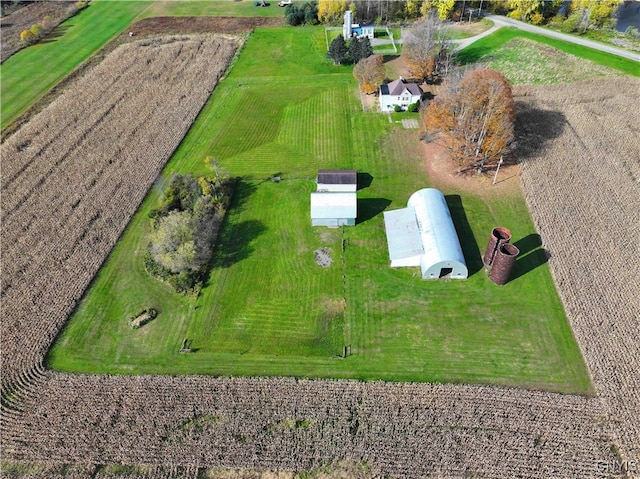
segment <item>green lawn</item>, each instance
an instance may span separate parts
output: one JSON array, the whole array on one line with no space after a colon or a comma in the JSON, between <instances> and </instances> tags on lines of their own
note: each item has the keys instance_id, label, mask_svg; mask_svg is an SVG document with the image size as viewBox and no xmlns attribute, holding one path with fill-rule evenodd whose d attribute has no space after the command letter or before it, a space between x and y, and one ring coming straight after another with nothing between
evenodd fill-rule
<instances>
[{"instance_id":1,"label":"green lawn","mask_svg":"<svg viewBox=\"0 0 640 479\"><path fill-rule=\"evenodd\" d=\"M27 108L108 41L126 28L151 3L143 1L121 1L95 0L89 6L56 28L48 38L33 46L23 49L2 63L0 68L2 77L1 88L1 128L5 127Z\"/></svg>"},{"instance_id":2,"label":"green lawn","mask_svg":"<svg viewBox=\"0 0 640 479\"><path fill-rule=\"evenodd\" d=\"M413 381L445 381L510 385L580 393L590 392L589 375L570 331L548 269L528 245L535 232L522 196L516 195L488 203L478 197L458 191L445 191L472 275L467 281L424 282L416 276L417 269L389 269L382 210L404 207L411 193L428 185L416 130L404 130L383 115L362 112L350 67L333 66L325 57L324 29L320 28L259 29L254 32L229 76L221 83L166 168L161 181L145 201L48 356L51 368L77 372L239 375L280 375ZM198 299L180 296L145 273L142 263L149 227L148 213L158 199L161 183L176 172L204 173L203 158L214 155L232 175L241 177L216 247L212 270ZM359 225L342 230L310 227L309 198L317 168L354 168L369 176L368 186L359 191ZM493 226L508 226L524 251L513 280L502 288L491 284L481 267L480 256ZM160 310L157 319L137 330L129 329L127 317L148 306ZM333 262L327 269L315 264L314 253L320 247L330 248ZM192 340L193 355L177 353L184 338ZM349 344L353 355L345 359L335 358ZM283 177L279 183L268 180L275 175Z\"/></svg>"},{"instance_id":3,"label":"green lawn","mask_svg":"<svg viewBox=\"0 0 640 479\"><path fill-rule=\"evenodd\" d=\"M510 40L517 37L530 39L550 46L564 52L631 75L640 76L640 66L637 62L614 55L567 42L513 28L503 28L473 43L458 54L457 59L464 64L473 63L492 53Z\"/></svg>"}]
</instances>

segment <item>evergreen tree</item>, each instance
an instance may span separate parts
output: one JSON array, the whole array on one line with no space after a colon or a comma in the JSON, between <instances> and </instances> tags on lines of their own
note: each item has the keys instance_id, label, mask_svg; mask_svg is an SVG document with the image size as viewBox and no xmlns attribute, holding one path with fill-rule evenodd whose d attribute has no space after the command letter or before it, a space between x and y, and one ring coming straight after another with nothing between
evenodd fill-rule
<instances>
[{"instance_id":1,"label":"evergreen tree","mask_svg":"<svg viewBox=\"0 0 640 479\"><path fill-rule=\"evenodd\" d=\"M293 4L288 4L285 9L285 19L288 24L292 26L297 26L303 24L304 20L304 12L297 6Z\"/></svg>"},{"instance_id":2,"label":"evergreen tree","mask_svg":"<svg viewBox=\"0 0 640 479\"><path fill-rule=\"evenodd\" d=\"M339 34L331 43L327 55L327 57L333 61L337 65L344 63L348 60L348 50L342 34Z\"/></svg>"},{"instance_id":3,"label":"evergreen tree","mask_svg":"<svg viewBox=\"0 0 640 479\"><path fill-rule=\"evenodd\" d=\"M370 41L368 37L360 38L355 37L350 40L348 51L348 55L351 61L356 64L361 60L367 58L373 54L373 50Z\"/></svg>"},{"instance_id":4,"label":"evergreen tree","mask_svg":"<svg viewBox=\"0 0 640 479\"><path fill-rule=\"evenodd\" d=\"M307 2L302 5L301 9L303 10L304 23L310 25L315 25L319 23L318 16L318 5L314 2Z\"/></svg>"}]
</instances>

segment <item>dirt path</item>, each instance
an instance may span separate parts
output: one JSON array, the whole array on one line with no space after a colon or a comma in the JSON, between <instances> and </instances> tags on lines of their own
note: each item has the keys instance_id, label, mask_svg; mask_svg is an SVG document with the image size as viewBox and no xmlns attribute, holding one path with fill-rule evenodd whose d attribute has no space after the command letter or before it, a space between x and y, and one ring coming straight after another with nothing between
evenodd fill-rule
<instances>
[{"instance_id":1,"label":"dirt path","mask_svg":"<svg viewBox=\"0 0 640 479\"><path fill-rule=\"evenodd\" d=\"M439 188L451 188L464 191L485 198L514 193L520 191L520 165L514 164L501 166L495 184L493 184L495 169L483 174L470 173L462 174L457 172L458 166L450 160L447 150L442 146L435 143L424 143L422 147L425 160L425 166L433 186Z\"/></svg>"}]
</instances>

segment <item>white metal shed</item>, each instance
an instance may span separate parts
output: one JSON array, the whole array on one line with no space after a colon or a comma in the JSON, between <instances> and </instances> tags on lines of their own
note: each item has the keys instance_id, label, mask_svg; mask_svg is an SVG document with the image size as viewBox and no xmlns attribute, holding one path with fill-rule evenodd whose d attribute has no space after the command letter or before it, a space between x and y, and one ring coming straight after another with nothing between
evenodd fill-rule
<instances>
[{"instance_id":1,"label":"white metal shed","mask_svg":"<svg viewBox=\"0 0 640 479\"><path fill-rule=\"evenodd\" d=\"M346 226L351 226L355 225L357 214L357 197L355 192L313 192L311 195L311 214L312 226L327 226L331 227Z\"/></svg>"},{"instance_id":2,"label":"white metal shed","mask_svg":"<svg viewBox=\"0 0 640 479\"><path fill-rule=\"evenodd\" d=\"M385 227L387 236L389 253L392 267L413 266L421 266L422 279L437 279L442 278L465 279L469 276L460 244L444 195L437 189L427 188L415 192L409 199L407 208L384 213Z\"/></svg>"}]
</instances>

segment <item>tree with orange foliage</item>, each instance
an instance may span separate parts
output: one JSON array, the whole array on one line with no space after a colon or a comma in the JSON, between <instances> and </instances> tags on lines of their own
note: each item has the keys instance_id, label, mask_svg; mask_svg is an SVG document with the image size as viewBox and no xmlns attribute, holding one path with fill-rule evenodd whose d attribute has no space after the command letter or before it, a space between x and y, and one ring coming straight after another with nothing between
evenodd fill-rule
<instances>
[{"instance_id":1,"label":"tree with orange foliage","mask_svg":"<svg viewBox=\"0 0 640 479\"><path fill-rule=\"evenodd\" d=\"M496 162L509 150L514 138L514 129L515 111L512 91L507 79L499 72L487 69L478 69L467 72L460 80L450 79L445 85L442 93L431 102L427 108L423 120L427 141L440 139L449 151L452 159L460 164L460 171L476 168L479 173L490 163Z\"/></svg>"},{"instance_id":2,"label":"tree with orange foliage","mask_svg":"<svg viewBox=\"0 0 640 479\"><path fill-rule=\"evenodd\" d=\"M360 86L361 91L368 94L375 93L386 77L386 73L382 55L375 54L361 60L354 66L353 74Z\"/></svg>"}]
</instances>

